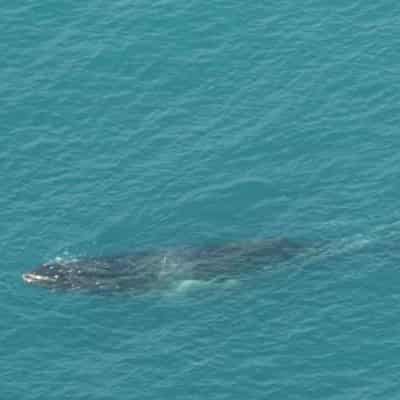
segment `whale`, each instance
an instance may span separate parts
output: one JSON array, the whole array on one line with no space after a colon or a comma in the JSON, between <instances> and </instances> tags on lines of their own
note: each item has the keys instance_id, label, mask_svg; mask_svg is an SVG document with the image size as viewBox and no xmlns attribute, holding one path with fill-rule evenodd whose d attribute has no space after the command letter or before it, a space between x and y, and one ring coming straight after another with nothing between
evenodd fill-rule
<instances>
[{"instance_id":1,"label":"whale","mask_svg":"<svg viewBox=\"0 0 400 400\"><path fill-rule=\"evenodd\" d=\"M266 268L272 265L281 263L305 251L305 244L297 241L284 238L278 238L209 245L197 247L191 246L173 248L141 250L126 254L94 257L85 257L73 259L58 259L44 263L30 271L22 274L23 281L28 284L54 290L68 290L100 293L115 292L125 292L142 293L154 290L168 288L183 282L191 281L220 281L239 278L242 274Z\"/></svg>"}]
</instances>

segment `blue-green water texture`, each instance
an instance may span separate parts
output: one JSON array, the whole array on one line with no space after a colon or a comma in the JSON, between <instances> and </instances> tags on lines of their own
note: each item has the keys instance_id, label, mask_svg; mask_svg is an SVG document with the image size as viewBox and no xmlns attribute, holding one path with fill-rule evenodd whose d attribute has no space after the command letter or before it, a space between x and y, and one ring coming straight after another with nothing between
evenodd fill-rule
<instances>
[{"instance_id":1,"label":"blue-green water texture","mask_svg":"<svg viewBox=\"0 0 400 400\"><path fill-rule=\"evenodd\" d=\"M0 76L0 400L97 399L286 399L391 399L400 398L400 130L400 8L396 1L278 2L238 2L223 0L208 3L190 0L54 2L49 0L16 2L4 0L1 7ZM51 260L129 253L138 249L239 242L266 238L285 238L323 244L316 255L295 258L246 275L229 285L215 282L141 294L92 295L79 292L55 292L23 283L21 274Z\"/></svg>"}]
</instances>

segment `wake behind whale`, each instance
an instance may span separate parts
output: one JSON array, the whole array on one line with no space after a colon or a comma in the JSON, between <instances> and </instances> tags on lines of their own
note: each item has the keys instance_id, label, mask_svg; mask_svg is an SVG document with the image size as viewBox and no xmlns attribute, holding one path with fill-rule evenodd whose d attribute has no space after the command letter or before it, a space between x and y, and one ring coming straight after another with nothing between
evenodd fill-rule
<instances>
[{"instance_id":1,"label":"wake behind whale","mask_svg":"<svg viewBox=\"0 0 400 400\"><path fill-rule=\"evenodd\" d=\"M167 288L177 284L189 281L206 281L235 279L244 273L254 271L286 260L299 254L305 250L305 246L298 242L286 239L271 239L254 241L233 243L196 248L164 249L153 251L141 251L126 255L91 257L67 261L55 261L44 264L30 272L22 275L23 279L26 283L41 286L49 289L76 290L91 292L128 292L140 293Z\"/></svg>"}]
</instances>

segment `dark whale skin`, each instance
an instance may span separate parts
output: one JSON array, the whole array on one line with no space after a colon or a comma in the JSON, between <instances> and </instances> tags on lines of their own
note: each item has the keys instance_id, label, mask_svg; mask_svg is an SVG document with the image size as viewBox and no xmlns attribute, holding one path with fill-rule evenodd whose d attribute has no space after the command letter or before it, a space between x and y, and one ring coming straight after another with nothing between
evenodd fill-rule
<instances>
[{"instance_id":1,"label":"dark whale skin","mask_svg":"<svg viewBox=\"0 0 400 400\"><path fill-rule=\"evenodd\" d=\"M55 261L44 264L30 272L23 274L23 280L29 284L41 286L50 289L75 290L94 292L105 292L124 291L145 292L170 286L171 284L187 280L196 280L203 281L235 278L244 273L287 260L303 251L305 246L298 242L287 239L269 239L225 244L195 248L191 247L150 251L135 252L129 255L122 255L86 258L66 261Z\"/></svg>"}]
</instances>

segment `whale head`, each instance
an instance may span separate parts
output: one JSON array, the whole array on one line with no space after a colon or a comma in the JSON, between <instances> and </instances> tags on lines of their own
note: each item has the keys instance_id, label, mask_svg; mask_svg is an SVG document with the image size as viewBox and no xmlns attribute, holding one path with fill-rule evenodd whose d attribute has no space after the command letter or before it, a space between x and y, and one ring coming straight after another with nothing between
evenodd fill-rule
<instances>
[{"instance_id":1,"label":"whale head","mask_svg":"<svg viewBox=\"0 0 400 400\"><path fill-rule=\"evenodd\" d=\"M50 288L60 288L65 287L66 283L70 282L71 268L67 268L67 264L56 262L47 263L40 266L34 270L30 272L22 274L22 278L26 283L45 287Z\"/></svg>"},{"instance_id":2,"label":"whale head","mask_svg":"<svg viewBox=\"0 0 400 400\"><path fill-rule=\"evenodd\" d=\"M130 264L125 268L117 262L111 262L113 258L66 260L49 262L38 267L29 272L22 274L22 278L25 283L50 289L93 291L106 291L119 290L127 286L144 286L146 277L142 278L140 274L133 274L133 276L129 273L129 269L134 267ZM150 276L147 280L154 281L153 276Z\"/></svg>"}]
</instances>

